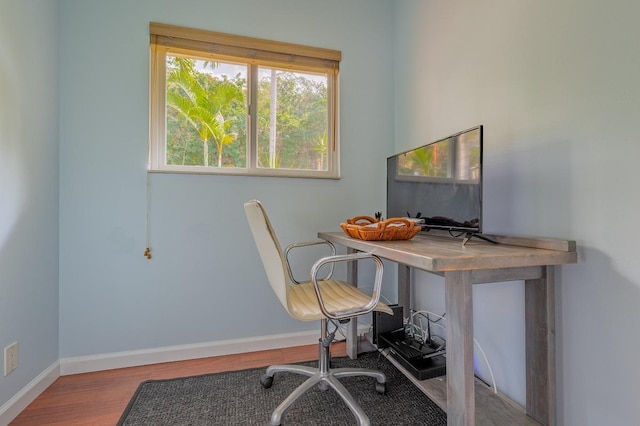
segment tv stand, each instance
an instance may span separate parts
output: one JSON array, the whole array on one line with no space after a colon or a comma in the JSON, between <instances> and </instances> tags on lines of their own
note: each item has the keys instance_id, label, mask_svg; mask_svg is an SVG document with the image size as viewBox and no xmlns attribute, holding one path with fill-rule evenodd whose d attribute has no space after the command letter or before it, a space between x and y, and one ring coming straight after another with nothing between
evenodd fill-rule
<instances>
[{"instance_id":1,"label":"tv stand","mask_svg":"<svg viewBox=\"0 0 640 426\"><path fill-rule=\"evenodd\" d=\"M467 232L464 237L462 243L463 248L469 240L474 237L478 238L485 241L495 244L499 244L499 242L493 240L479 233L471 232Z\"/></svg>"}]
</instances>

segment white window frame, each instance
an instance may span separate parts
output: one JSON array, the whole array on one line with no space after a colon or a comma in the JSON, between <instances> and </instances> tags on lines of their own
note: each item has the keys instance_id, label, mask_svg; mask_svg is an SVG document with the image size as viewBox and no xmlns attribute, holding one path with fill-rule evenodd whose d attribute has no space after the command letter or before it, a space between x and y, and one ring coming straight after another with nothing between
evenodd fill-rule
<instances>
[{"instance_id":1,"label":"white window frame","mask_svg":"<svg viewBox=\"0 0 640 426\"><path fill-rule=\"evenodd\" d=\"M339 154L339 120L338 77L341 52L332 50L279 42L155 23L150 23L150 132L148 170L152 172L239 175L319 178L340 179ZM176 53L220 60L248 63L248 101L246 167L217 167L170 165L166 164L166 55ZM303 72L320 72L327 75L328 135L328 166L327 171L257 167L256 122L252 117L257 117L257 91L252 86L257 83L258 65Z\"/></svg>"}]
</instances>

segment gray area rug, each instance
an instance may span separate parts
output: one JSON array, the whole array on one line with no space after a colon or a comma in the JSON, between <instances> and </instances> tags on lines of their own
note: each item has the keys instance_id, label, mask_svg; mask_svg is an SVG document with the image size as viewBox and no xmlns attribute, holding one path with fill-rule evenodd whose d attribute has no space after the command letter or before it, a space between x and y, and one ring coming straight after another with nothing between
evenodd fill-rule
<instances>
[{"instance_id":1,"label":"gray area rug","mask_svg":"<svg viewBox=\"0 0 640 426\"><path fill-rule=\"evenodd\" d=\"M210 425L268 425L271 413L290 392L305 380L303 376L291 373L279 373L275 375L273 386L264 390L259 381L265 370L261 368L234 372L220 373L166 380L152 380L141 383L118 423L119 426ZM356 361L346 358L333 358L332 367L358 367L379 369L385 373L387 378L387 395L379 395L375 390L375 379L364 377L348 377L341 380L370 418L372 425L446 425L446 414L378 352L360 355ZM298 400L283 417L282 425L311 426L324 425L333 426L356 425L355 418L339 396L331 389L323 392L315 387ZM305 365L318 365L313 361Z\"/></svg>"}]
</instances>

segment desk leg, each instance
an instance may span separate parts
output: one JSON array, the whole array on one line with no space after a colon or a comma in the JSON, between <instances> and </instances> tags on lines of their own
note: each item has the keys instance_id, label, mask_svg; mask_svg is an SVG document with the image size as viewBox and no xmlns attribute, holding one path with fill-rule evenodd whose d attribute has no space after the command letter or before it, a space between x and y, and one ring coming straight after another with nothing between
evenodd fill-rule
<instances>
[{"instance_id":1,"label":"desk leg","mask_svg":"<svg viewBox=\"0 0 640 426\"><path fill-rule=\"evenodd\" d=\"M556 373L555 352L555 297L554 266L547 266L544 270L543 278L525 281L525 310L526 332L526 410L528 415L543 425L554 426L556 422L556 396L555 377Z\"/></svg>"},{"instance_id":2,"label":"desk leg","mask_svg":"<svg viewBox=\"0 0 640 426\"><path fill-rule=\"evenodd\" d=\"M471 271L452 271L445 273L445 300L447 316L447 355L446 359L447 379L447 426L475 426L475 404L473 354L473 305Z\"/></svg>"},{"instance_id":3,"label":"desk leg","mask_svg":"<svg viewBox=\"0 0 640 426\"><path fill-rule=\"evenodd\" d=\"M403 307L403 316L405 319L410 318L411 314L410 310L411 308L411 290L410 286L411 276L411 271L410 267L402 264L397 264L398 272L398 304Z\"/></svg>"},{"instance_id":4,"label":"desk leg","mask_svg":"<svg viewBox=\"0 0 640 426\"><path fill-rule=\"evenodd\" d=\"M346 329L346 352L348 357L352 359L356 359L358 355L358 347L357 324L357 317L353 317L348 323ZM354 286L358 287L358 277L357 262L347 262L347 282ZM347 253L350 254L358 252L355 249L347 248Z\"/></svg>"}]
</instances>

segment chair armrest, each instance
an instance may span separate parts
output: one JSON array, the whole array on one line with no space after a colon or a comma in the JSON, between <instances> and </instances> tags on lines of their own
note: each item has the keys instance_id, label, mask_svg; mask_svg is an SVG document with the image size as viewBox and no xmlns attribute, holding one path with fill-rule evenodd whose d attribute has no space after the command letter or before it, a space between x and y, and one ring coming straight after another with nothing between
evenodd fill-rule
<instances>
[{"instance_id":1,"label":"chair armrest","mask_svg":"<svg viewBox=\"0 0 640 426\"><path fill-rule=\"evenodd\" d=\"M341 320L368 313L374 310L380 299L383 273L383 263L379 257L371 253L358 252L350 254L331 256L319 259L313 266L311 270L311 279L321 310L326 317L335 320ZM370 259L376 264L376 272L374 280L374 284L371 298L367 304L360 308L352 309L343 311L329 312L326 307L323 300L317 276L319 269L325 264L330 263L345 262L362 260L364 259Z\"/></svg>"},{"instance_id":2,"label":"chair armrest","mask_svg":"<svg viewBox=\"0 0 640 426\"><path fill-rule=\"evenodd\" d=\"M331 256L336 256L336 249L333 243L323 240L315 240L313 241L309 241L303 242L293 243L286 247L284 254L286 262L287 271L292 282L296 284L300 284L302 282L296 280L291 269L290 264L288 257L290 251L294 249L318 245L326 245L330 247L332 252ZM334 265L330 264L330 269L326 277L322 279L326 280L330 279L333 273L333 269Z\"/></svg>"}]
</instances>

